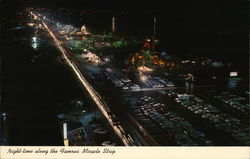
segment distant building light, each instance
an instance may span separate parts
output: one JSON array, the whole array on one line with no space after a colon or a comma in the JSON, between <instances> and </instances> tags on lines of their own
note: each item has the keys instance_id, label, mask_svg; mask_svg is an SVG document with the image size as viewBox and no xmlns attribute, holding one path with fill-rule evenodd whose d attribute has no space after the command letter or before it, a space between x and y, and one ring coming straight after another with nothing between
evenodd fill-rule
<instances>
[{"instance_id":1,"label":"distant building light","mask_svg":"<svg viewBox=\"0 0 250 159\"><path fill-rule=\"evenodd\" d=\"M6 117L7 115L6 111L5 113L4 111L2 114L3 117Z\"/></svg>"},{"instance_id":2,"label":"distant building light","mask_svg":"<svg viewBox=\"0 0 250 159\"><path fill-rule=\"evenodd\" d=\"M167 54L164 50L161 54L162 56L166 56Z\"/></svg>"}]
</instances>

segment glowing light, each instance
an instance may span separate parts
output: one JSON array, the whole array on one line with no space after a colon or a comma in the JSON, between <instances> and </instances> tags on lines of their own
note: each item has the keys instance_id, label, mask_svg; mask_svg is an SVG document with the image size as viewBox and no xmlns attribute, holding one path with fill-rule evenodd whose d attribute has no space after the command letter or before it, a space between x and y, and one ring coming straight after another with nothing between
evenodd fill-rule
<instances>
[{"instance_id":1,"label":"glowing light","mask_svg":"<svg viewBox=\"0 0 250 159\"><path fill-rule=\"evenodd\" d=\"M36 24L34 23L27 23L28 26L34 26Z\"/></svg>"},{"instance_id":2,"label":"glowing light","mask_svg":"<svg viewBox=\"0 0 250 159\"><path fill-rule=\"evenodd\" d=\"M63 123L63 135L64 139L67 139L67 123Z\"/></svg>"},{"instance_id":3,"label":"glowing light","mask_svg":"<svg viewBox=\"0 0 250 159\"><path fill-rule=\"evenodd\" d=\"M238 76L238 72L230 72L230 77L234 77Z\"/></svg>"},{"instance_id":4,"label":"glowing light","mask_svg":"<svg viewBox=\"0 0 250 159\"><path fill-rule=\"evenodd\" d=\"M138 71L146 72L150 72L154 70L151 68L149 68L143 65L144 66L139 66L138 69Z\"/></svg>"},{"instance_id":5,"label":"glowing light","mask_svg":"<svg viewBox=\"0 0 250 159\"><path fill-rule=\"evenodd\" d=\"M165 64L166 63L162 60L159 60L159 64L160 66L164 66Z\"/></svg>"},{"instance_id":6,"label":"glowing light","mask_svg":"<svg viewBox=\"0 0 250 159\"><path fill-rule=\"evenodd\" d=\"M144 82L149 79L148 78L148 77L144 75L139 77L141 78L140 79Z\"/></svg>"},{"instance_id":7,"label":"glowing light","mask_svg":"<svg viewBox=\"0 0 250 159\"><path fill-rule=\"evenodd\" d=\"M31 45L33 49L37 49L38 47L38 43L32 43Z\"/></svg>"},{"instance_id":8,"label":"glowing light","mask_svg":"<svg viewBox=\"0 0 250 159\"><path fill-rule=\"evenodd\" d=\"M184 64L186 63L189 63L191 61L189 60L184 60L180 62Z\"/></svg>"},{"instance_id":9,"label":"glowing light","mask_svg":"<svg viewBox=\"0 0 250 159\"><path fill-rule=\"evenodd\" d=\"M2 114L3 117L6 117L7 115L6 111L5 113L4 111Z\"/></svg>"},{"instance_id":10,"label":"glowing light","mask_svg":"<svg viewBox=\"0 0 250 159\"><path fill-rule=\"evenodd\" d=\"M37 37L32 37L32 41L35 42L37 42Z\"/></svg>"},{"instance_id":11,"label":"glowing light","mask_svg":"<svg viewBox=\"0 0 250 159\"><path fill-rule=\"evenodd\" d=\"M85 25L84 24L81 28L81 33L85 35L90 34L87 30Z\"/></svg>"},{"instance_id":12,"label":"glowing light","mask_svg":"<svg viewBox=\"0 0 250 159\"><path fill-rule=\"evenodd\" d=\"M131 143L128 139L123 136L124 129L120 126L122 125L113 125L113 121L112 120L109 116L108 114L109 108L105 101L102 98L99 94L99 93L95 91L95 90L87 81L82 75L81 72L74 62L68 57L67 52L62 46L61 43L55 36L52 32L47 25L47 24L42 21L42 22L44 26L51 36L54 39L55 43L61 52L64 58L67 62L68 64L73 70L82 84L94 101L100 110L106 118L116 133L120 138L126 147L131 145L134 146L134 143Z\"/></svg>"},{"instance_id":13,"label":"glowing light","mask_svg":"<svg viewBox=\"0 0 250 159\"><path fill-rule=\"evenodd\" d=\"M31 45L33 49L37 49L39 44L38 39L37 37L32 37L32 44Z\"/></svg>"},{"instance_id":14,"label":"glowing light","mask_svg":"<svg viewBox=\"0 0 250 159\"><path fill-rule=\"evenodd\" d=\"M109 62L111 60L108 58L104 58L105 62Z\"/></svg>"},{"instance_id":15,"label":"glowing light","mask_svg":"<svg viewBox=\"0 0 250 159\"><path fill-rule=\"evenodd\" d=\"M82 54L82 56L88 58L88 62L89 61L96 63L99 63L100 61L100 59L96 54L89 52L86 54Z\"/></svg>"}]
</instances>

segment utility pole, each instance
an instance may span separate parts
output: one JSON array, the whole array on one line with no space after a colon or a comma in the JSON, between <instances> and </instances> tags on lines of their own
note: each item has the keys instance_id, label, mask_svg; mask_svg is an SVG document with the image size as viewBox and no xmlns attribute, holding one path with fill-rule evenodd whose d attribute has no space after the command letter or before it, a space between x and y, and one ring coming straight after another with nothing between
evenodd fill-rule
<instances>
[{"instance_id":1,"label":"utility pole","mask_svg":"<svg viewBox=\"0 0 250 159\"><path fill-rule=\"evenodd\" d=\"M156 17L154 17L154 30L153 35L155 39L156 36Z\"/></svg>"}]
</instances>

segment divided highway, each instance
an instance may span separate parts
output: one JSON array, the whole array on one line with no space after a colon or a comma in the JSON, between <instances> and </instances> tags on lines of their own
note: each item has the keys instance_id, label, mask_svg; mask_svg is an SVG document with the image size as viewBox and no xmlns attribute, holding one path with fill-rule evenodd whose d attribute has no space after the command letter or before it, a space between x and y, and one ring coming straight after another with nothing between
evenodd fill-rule
<instances>
[{"instance_id":1,"label":"divided highway","mask_svg":"<svg viewBox=\"0 0 250 159\"><path fill-rule=\"evenodd\" d=\"M111 126L122 142L125 146L135 146L137 145L133 141L126 137L128 135L123 133L126 132L124 128L121 124L114 124L113 119L112 121L112 116L110 116L111 113L109 107L105 101L100 95L89 83L83 75L78 67L78 65L77 61L69 56L68 50L63 47L63 42L59 41L55 35L52 29L38 16L32 12L30 10L30 14L36 19L40 19L42 23L45 28L53 39L56 45L62 54L62 55L68 64L72 69L83 86L87 91L94 101ZM152 145L158 145L151 136L149 139L152 140ZM129 121L133 121L130 116ZM147 133L146 133L148 138L149 134ZM141 125L140 128L142 128Z\"/></svg>"}]
</instances>

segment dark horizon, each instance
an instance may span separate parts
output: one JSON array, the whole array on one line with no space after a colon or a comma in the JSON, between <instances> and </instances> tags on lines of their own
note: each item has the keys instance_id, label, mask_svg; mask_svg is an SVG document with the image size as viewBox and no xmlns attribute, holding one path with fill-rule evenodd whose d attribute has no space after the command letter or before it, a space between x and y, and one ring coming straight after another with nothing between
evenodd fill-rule
<instances>
[{"instance_id":1,"label":"dark horizon","mask_svg":"<svg viewBox=\"0 0 250 159\"><path fill-rule=\"evenodd\" d=\"M171 2L155 1L151 3L138 1L137 2L129 1L122 3L115 1L90 1L76 0L72 1L68 0L46 0L42 1L34 0L24 0L20 1L14 0L4 0L1 2L2 14L1 18L4 26L4 22L13 12L15 15L17 8L22 8L31 7L38 8L42 7L47 8L61 8L70 9L75 16L82 10L93 10L99 12L102 17L102 12L107 11L109 15L119 16L122 18L126 18L133 24L129 25L124 22L121 27L126 28L134 24L138 25L133 32L140 31L141 27L151 34L152 30L152 26L150 26L152 19L155 15L159 19L157 22L157 28L160 35L160 38L166 41L166 46L175 54L182 52L181 54L201 54L196 52L211 52L211 55L216 56L226 56L225 58L232 59L238 59L238 63L241 64L248 65L248 46L249 42L248 37L248 5L247 1L238 1L233 3L226 1L213 1L201 2L195 1ZM123 15L124 11L127 15ZM77 20L77 16L73 18ZM241 57L238 56L240 53Z\"/></svg>"}]
</instances>

